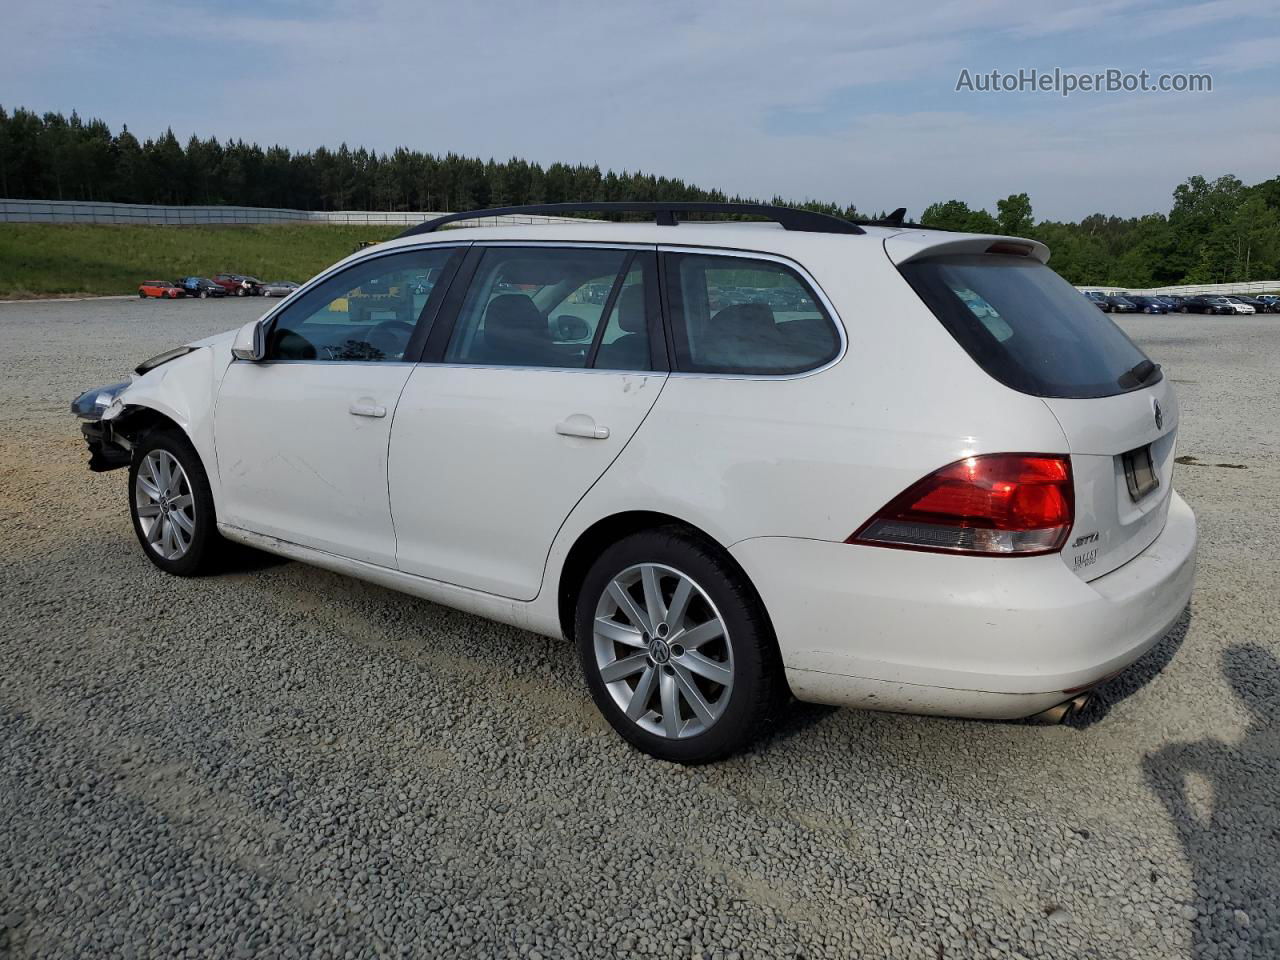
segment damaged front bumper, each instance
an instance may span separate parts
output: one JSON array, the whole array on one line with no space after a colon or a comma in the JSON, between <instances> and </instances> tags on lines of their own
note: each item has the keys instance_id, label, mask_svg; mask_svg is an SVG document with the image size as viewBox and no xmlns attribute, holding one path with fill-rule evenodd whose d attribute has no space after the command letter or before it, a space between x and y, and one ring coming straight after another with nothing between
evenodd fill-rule
<instances>
[{"instance_id":1,"label":"damaged front bumper","mask_svg":"<svg viewBox=\"0 0 1280 960\"><path fill-rule=\"evenodd\" d=\"M103 419L119 394L131 385L128 381L88 390L72 401L71 412L83 421L81 429L91 454L89 469L94 472L103 472L129 466L132 455L132 445L128 439L116 433L111 420Z\"/></svg>"}]
</instances>

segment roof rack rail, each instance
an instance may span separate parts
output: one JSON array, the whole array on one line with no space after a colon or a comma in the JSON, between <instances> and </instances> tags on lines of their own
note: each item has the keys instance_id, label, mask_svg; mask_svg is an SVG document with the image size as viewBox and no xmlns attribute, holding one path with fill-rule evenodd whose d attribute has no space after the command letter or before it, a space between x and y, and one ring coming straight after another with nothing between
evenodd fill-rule
<instances>
[{"instance_id":1,"label":"roof rack rail","mask_svg":"<svg viewBox=\"0 0 1280 960\"><path fill-rule=\"evenodd\" d=\"M864 234L864 230L855 223L831 215L808 210L758 203L666 202L584 202L510 206L453 213L427 221L403 231L398 238L431 233L450 223L477 218L520 215L562 216L573 213L604 213L608 214L641 213L650 214L657 225L676 226L681 213L715 213L733 215L753 215L777 222L786 230L794 231L851 234Z\"/></svg>"}]
</instances>

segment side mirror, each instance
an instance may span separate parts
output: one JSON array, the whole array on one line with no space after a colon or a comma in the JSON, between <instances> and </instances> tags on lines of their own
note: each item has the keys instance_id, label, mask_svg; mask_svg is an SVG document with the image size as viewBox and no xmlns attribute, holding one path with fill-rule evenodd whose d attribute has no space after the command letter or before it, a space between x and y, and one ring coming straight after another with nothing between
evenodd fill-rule
<instances>
[{"instance_id":1,"label":"side mirror","mask_svg":"<svg viewBox=\"0 0 1280 960\"><path fill-rule=\"evenodd\" d=\"M232 354L235 359L257 362L264 360L266 355L265 328L260 320L254 320L240 328L235 337L232 346Z\"/></svg>"},{"instance_id":2,"label":"side mirror","mask_svg":"<svg viewBox=\"0 0 1280 960\"><path fill-rule=\"evenodd\" d=\"M586 321L574 315L565 314L555 319L560 341L579 341L589 337L591 330Z\"/></svg>"}]
</instances>

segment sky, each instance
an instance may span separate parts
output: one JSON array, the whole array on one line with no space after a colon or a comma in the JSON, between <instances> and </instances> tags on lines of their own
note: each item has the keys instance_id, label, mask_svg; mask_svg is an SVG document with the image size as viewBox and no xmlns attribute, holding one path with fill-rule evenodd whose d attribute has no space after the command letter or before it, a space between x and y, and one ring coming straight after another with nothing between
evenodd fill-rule
<instances>
[{"instance_id":1,"label":"sky","mask_svg":"<svg viewBox=\"0 0 1280 960\"><path fill-rule=\"evenodd\" d=\"M146 138L171 127L183 142L192 133L307 149L344 142L390 152L396 147L651 172L747 195L829 200L870 212L906 206L913 217L932 201L958 199L994 211L997 198L1029 192L1037 219L1076 219L1096 211L1127 216L1169 210L1173 188L1190 175L1236 174L1248 184L1280 175L1280 0L1105 0L1091 4L1046 0L966 0L962 2L650 2L365 0L358 4L294 0L39 0L5 0L0 20L13 38L0 62L0 104L93 116ZM1070 72L1209 73L1212 92L987 93L955 90L960 76L1057 68Z\"/></svg>"}]
</instances>

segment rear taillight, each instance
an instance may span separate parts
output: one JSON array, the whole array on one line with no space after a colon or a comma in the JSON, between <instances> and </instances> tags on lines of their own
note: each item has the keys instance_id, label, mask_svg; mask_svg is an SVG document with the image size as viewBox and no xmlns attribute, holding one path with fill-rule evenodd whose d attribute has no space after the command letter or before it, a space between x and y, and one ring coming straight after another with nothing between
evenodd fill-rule
<instances>
[{"instance_id":1,"label":"rear taillight","mask_svg":"<svg viewBox=\"0 0 1280 960\"><path fill-rule=\"evenodd\" d=\"M1074 500L1070 461L1066 456L1026 454L988 454L959 460L922 479L893 500L848 538L847 542L928 551L981 555L1035 555L1060 551L1073 524Z\"/></svg>"}]
</instances>

